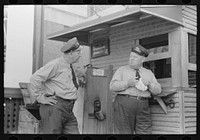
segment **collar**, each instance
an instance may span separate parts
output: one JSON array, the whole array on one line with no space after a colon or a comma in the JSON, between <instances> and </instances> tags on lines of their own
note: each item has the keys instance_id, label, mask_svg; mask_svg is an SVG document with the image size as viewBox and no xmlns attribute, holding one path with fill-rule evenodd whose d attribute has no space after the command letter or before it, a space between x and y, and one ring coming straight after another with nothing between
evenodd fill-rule
<instances>
[{"instance_id":1,"label":"collar","mask_svg":"<svg viewBox=\"0 0 200 140\"><path fill-rule=\"evenodd\" d=\"M138 70L139 72L143 71L144 67L142 65ZM128 66L130 69L135 71L137 69L130 68L129 64Z\"/></svg>"},{"instance_id":2,"label":"collar","mask_svg":"<svg viewBox=\"0 0 200 140\"><path fill-rule=\"evenodd\" d=\"M66 67L70 67L70 64L65 60L64 56L61 56L60 58L61 62L62 62L68 66Z\"/></svg>"}]
</instances>

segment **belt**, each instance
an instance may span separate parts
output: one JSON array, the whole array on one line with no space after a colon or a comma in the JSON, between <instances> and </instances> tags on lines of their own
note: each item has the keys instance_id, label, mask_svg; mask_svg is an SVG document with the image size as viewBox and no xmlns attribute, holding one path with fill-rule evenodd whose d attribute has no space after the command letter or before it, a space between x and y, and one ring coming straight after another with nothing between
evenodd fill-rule
<instances>
[{"instance_id":1,"label":"belt","mask_svg":"<svg viewBox=\"0 0 200 140\"><path fill-rule=\"evenodd\" d=\"M138 100L147 100L148 98L149 97L144 97L131 95L125 94L117 94L118 96L122 96L130 98L134 98Z\"/></svg>"},{"instance_id":2,"label":"belt","mask_svg":"<svg viewBox=\"0 0 200 140\"><path fill-rule=\"evenodd\" d=\"M56 98L62 100L70 102L73 101L75 102L77 100L73 99L65 99L58 96L56 96Z\"/></svg>"}]
</instances>

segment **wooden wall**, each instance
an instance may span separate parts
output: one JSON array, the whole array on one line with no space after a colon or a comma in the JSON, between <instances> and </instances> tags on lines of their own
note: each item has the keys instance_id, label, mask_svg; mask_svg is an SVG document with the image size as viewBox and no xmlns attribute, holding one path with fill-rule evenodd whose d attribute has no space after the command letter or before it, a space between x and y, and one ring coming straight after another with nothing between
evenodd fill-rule
<instances>
[{"instance_id":1,"label":"wooden wall","mask_svg":"<svg viewBox=\"0 0 200 140\"><path fill-rule=\"evenodd\" d=\"M184 125L184 134L196 134L197 118L197 101L196 103L197 98L196 94L196 89L194 88L189 88L184 90L183 99L183 109L184 111L182 115L183 115L185 124Z\"/></svg>"},{"instance_id":2,"label":"wooden wall","mask_svg":"<svg viewBox=\"0 0 200 140\"><path fill-rule=\"evenodd\" d=\"M180 126L181 122L180 115L180 108L181 106L179 100L181 96L181 93L179 92L174 95L173 94L173 99L175 103L175 107L172 109L169 107L167 107L167 113L166 115L159 104L155 105L150 105L151 112L152 116L152 125L153 123L152 129L152 133L155 134L180 134Z\"/></svg>"},{"instance_id":3,"label":"wooden wall","mask_svg":"<svg viewBox=\"0 0 200 140\"><path fill-rule=\"evenodd\" d=\"M186 6L182 6L182 17L184 18L182 18L185 29L190 32L196 34L197 32L197 6L189 5L184 5Z\"/></svg>"},{"instance_id":4,"label":"wooden wall","mask_svg":"<svg viewBox=\"0 0 200 140\"><path fill-rule=\"evenodd\" d=\"M110 31L106 30L103 30L98 32L94 32L90 37L90 42L91 44L93 40L96 40L104 38L109 38L110 42L110 55L103 57L96 58L91 60L94 67L104 68L109 65L113 65L113 69L114 71L121 66L124 65L128 64L128 61L132 42L133 43L135 43L136 39L138 39L152 36L167 33L175 29L178 25L176 24L171 23L165 20L160 19L156 17L150 17L152 18L147 18L140 21L122 25L120 26L110 28Z\"/></svg>"},{"instance_id":5,"label":"wooden wall","mask_svg":"<svg viewBox=\"0 0 200 140\"><path fill-rule=\"evenodd\" d=\"M167 109L168 113L166 115L159 105L151 105L152 120L153 126L153 134L196 134L196 89L194 88L176 88L177 92L176 94L172 95L172 98L170 99L173 99L175 103L175 107L174 108L170 108L168 105Z\"/></svg>"}]
</instances>

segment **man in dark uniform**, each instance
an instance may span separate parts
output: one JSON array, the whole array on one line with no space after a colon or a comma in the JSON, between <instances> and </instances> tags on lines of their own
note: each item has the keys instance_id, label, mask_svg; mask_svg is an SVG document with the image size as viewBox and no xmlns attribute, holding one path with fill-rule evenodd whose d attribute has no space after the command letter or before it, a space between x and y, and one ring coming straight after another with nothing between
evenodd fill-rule
<instances>
[{"instance_id":1,"label":"man in dark uniform","mask_svg":"<svg viewBox=\"0 0 200 140\"><path fill-rule=\"evenodd\" d=\"M150 98L152 93L154 95L161 93L161 85L157 81L153 73L149 70L143 67L142 65L145 59L149 54L147 49L140 45L134 45L131 51L129 61L129 65L123 66L118 69L115 73L110 83L110 90L116 92L117 94L114 101L114 128L115 134L152 134L152 124L150 110L148 102L148 98Z\"/></svg>"},{"instance_id":2,"label":"man in dark uniform","mask_svg":"<svg viewBox=\"0 0 200 140\"><path fill-rule=\"evenodd\" d=\"M81 56L81 48L76 37L74 37L67 42L61 49L61 52L64 54L60 57L48 63L35 72L30 78L30 82L36 97L37 102L40 103L40 110L41 122L42 126L41 129L41 133L48 134L79 134L78 125L76 117L74 116L73 109L74 104L77 97L78 84L72 64L78 62Z\"/></svg>"}]
</instances>

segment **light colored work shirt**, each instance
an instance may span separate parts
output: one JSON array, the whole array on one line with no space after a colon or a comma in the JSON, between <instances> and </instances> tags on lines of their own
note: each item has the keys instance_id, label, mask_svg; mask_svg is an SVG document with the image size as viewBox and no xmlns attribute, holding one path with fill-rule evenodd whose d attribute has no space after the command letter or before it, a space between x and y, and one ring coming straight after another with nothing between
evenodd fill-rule
<instances>
[{"instance_id":1,"label":"light colored work shirt","mask_svg":"<svg viewBox=\"0 0 200 140\"><path fill-rule=\"evenodd\" d=\"M40 98L38 97L45 95L43 94L48 94L53 95L55 91L55 93L56 95L64 99L76 99L77 97L77 90L73 83L72 78L72 72L70 67L70 63L69 65L62 56L62 57L56 59L48 63L44 66L42 67L33 74L30 79L31 84L35 94L36 94L36 98Z\"/></svg>"},{"instance_id":2,"label":"light colored work shirt","mask_svg":"<svg viewBox=\"0 0 200 140\"><path fill-rule=\"evenodd\" d=\"M148 80L150 84L149 85L147 90L143 91L140 90L135 87L129 87L128 84L128 80L132 78L135 78L136 74L136 72L133 68L132 70L127 64L127 66L123 66L118 69L113 76L113 77L110 83L110 90L115 92L118 94L126 94L136 96L147 97L151 97L151 93L154 95L161 93L161 86L157 81L153 73L149 70L143 67L140 68L139 71L141 78L144 79Z\"/></svg>"}]
</instances>

